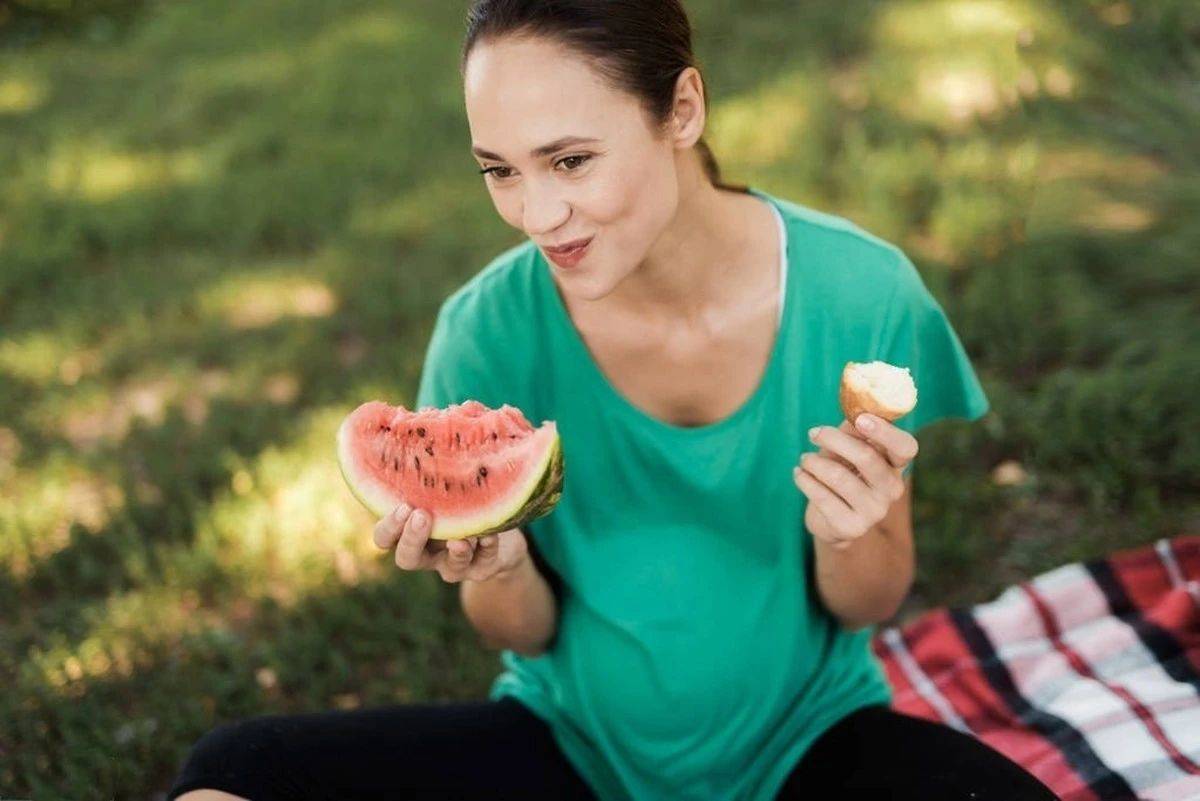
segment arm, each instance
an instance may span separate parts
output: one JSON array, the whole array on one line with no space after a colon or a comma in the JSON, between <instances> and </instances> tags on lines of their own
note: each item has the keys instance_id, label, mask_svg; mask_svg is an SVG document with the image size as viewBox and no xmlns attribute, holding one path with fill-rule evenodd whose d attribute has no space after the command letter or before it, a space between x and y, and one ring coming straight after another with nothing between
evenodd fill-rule
<instances>
[{"instance_id":1,"label":"arm","mask_svg":"<svg viewBox=\"0 0 1200 801\"><path fill-rule=\"evenodd\" d=\"M829 610L846 628L855 629L881 622L895 614L911 586L914 572L914 550L911 506L912 474L904 478L905 491L899 499L892 503L884 519L847 548L836 548L821 538L814 538L816 582L819 596Z\"/></svg>"},{"instance_id":2,"label":"arm","mask_svg":"<svg viewBox=\"0 0 1200 801\"><path fill-rule=\"evenodd\" d=\"M540 573L527 551L513 567L484 580L465 579L461 582L460 597L465 616L480 635L485 646L491 648L507 648L527 656L535 656L545 651L555 633L557 625L557 604L549 583ZM523 534L519 534L523 545L527 548Z\"/></svg>"}]
</instances>

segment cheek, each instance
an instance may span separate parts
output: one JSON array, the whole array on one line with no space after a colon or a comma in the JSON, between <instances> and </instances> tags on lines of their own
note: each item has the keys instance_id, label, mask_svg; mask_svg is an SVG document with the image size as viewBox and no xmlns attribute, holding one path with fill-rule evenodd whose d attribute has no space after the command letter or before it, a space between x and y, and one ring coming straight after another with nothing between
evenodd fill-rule
<instances>
[{"instance_id":1,"label":"cheek","mask_svg":"<svg viewBox=\"0 0 1200 801\"><path fill-rule=\"evenodd\" d=\"M500 188L494 188L489 185L487 188L493 203L500 217L509 225L521 231L522 225L522 219L520 199L518 192L510 189Z\"/></svg>"},{"instance_id":2,"label":"cheek","mask_svg":"<svg viewBox=\"0 0 1200 801\"><path fill-rule=\"evenodd\" d=\"M584 191L586 198L578 209L586 215L588 222L603 231L607 240L620 248L622 253L640 257L649 247L673 215L677 200L677 186L671 161L660 156L617 165L597 176Z\"/></svg>"}]
</instances>

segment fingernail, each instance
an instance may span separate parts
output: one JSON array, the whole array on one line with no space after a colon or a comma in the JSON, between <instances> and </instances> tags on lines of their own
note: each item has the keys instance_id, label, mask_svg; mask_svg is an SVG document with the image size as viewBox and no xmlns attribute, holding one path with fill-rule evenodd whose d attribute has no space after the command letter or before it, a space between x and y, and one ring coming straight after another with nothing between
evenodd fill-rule
<instances>
[{"instance_id":1,"label":"fingernail","mask_svg":"<svg viewBox=\"0 0 1200 801\"><path fill-rule=\"evenodd\" d=\"M419 511L414 513L413 518L413 525L419 529L424 529L427 524L427 516L422 512Z\"/></svg>"},{"instance_id":2,"label":"fingernail","mask_svg":"<svg viewBox=\"0 0 1200 801\"><path fill-rule=\"evenodd\" d=\"M821 429L818 425L817 427L810 428L809 433L810 440L815 440Z\"/></svg>"},{"instance_id":3,"label":"fingernail","mask_svg":"<svg viewBox=\"0 0 1200 801\"><path fill-rule=\"evenodd\" d=\"M857 419L856 423L859 429L863 431L868 431L872 430L874 426L874 422L870 417L865 414L861 414Z\"/></svg>"}]
</instances>

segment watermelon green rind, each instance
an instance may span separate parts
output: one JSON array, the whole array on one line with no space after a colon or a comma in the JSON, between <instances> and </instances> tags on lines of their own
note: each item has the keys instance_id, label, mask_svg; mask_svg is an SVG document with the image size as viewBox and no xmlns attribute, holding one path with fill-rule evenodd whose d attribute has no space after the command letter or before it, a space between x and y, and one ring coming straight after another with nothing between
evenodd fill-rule
<instances>
[{"instance_id":1,"label":"watermelon green rind","mask_svg":"<svg viewBox=\"0 0 1200 801\"><path fill-rule=\"evenodd\" d=\"M559 446L556 442L551 463L529 500L517 513L502 523L480 532L480 536L521 527L532 521L549 513L560 499L564 477L563 457Z\"/></svg>"},{"instance_id":2,"label":"watermelon green rind","mask_svg":"<svg viewBox=\"0 0 1200 801\"><path fill-rule=\"evenodd\" d=\"M492 507L470 516L452 517L434 513L434 526L429 538L445 540L479 536L518 527L547 514L554 508L561 494L563 471L561 443L556 429L551 421L538 430L533 436L549 440L538 465L529 472L528 490L511 493L503 508ZM397 504L395 493L369 476L360 476L355 468L351 414L343 421L337 436L339 469L354 497L376 516L383 517L391 513ZM504 521L490 526L486 523L498 518Z\"/></svg>"}]
</instances>

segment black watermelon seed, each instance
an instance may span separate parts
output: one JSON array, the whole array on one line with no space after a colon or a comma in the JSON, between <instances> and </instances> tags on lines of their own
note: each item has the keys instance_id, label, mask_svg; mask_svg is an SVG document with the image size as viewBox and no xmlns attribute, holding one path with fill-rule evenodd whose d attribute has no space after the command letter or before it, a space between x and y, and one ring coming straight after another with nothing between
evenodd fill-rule
<instances>
[{"instance_id":1,"label":"black watermelon seed","mask_svg":"<svg viewBox=\"0 0 1200 801\"><path fill-rule=\"evenodd\" d=\"M479 476L486 477L488 473L486 466L481 466L479 469Z\"/></svg>"},{"instance_id":2,"label":"black watermelon seed","mask_svg":"<svg viewBox=\"0 0 1200 801\"><path fill-rule=\"evenodd\" d=\"M418 427L417 429L417 433L419 437L425 437L426 433L426 430L422 427Z\"/></svg>"},{"instance_id":3,"label":"black watermelon seed","mask_svg":"<svg viewBox=\"0 0 1200 801\"><path fill-rule=\"evenodd\" d=\"M456 444L461 444L460 435L457 431L455 434L455 440Z\"/></svg>"},{"instance_id":4,"label":"black watermelon seed","mask_svg":"<svg viewBox=\"0 0 1200 801\"><path fill-rule=\"evenodd\" d=\"M493 441L497 440L498 436L496 432L492 432L491 437Z\"/></svg>"},{"instance_id":5,"label":"black watermelon seed","mask_svg":"<svg viewBox=\"0 0 1200 801\"><path fill-rule=\"evenodd\" d=\"M415 456L414 455L414 460L416 469L420 472L420 466L419 457Z\"/></svg>"},{"instance_id":6,"label":"black watermelon seed","mask_svg":"<svg viewBox=\"0 0 1200 801\"><path fill-rule=\"evenodd\" d=\"M449 481L444 479L443 484L444 482L444 487L446 491L449 491L450 487Z\"/></svg>"},{"instance_id":7,"label":"black watermelon seed","mask_svg":"<svg viewBox=\"0 0 1200 801\"><path fill-rule=\"evenodd\" d=\"M432 445L427 445L424 449L427 454L431 456L433 455Z\"/></svg>"},{"instance_id":8,"label":"black watermelon seed","mask_svg":"<svg viewBox=\"0 0 1200 801\"><path fill-rule=\"evenodd\" d=\"M482 484L482 477L477 475L475 482L477 486L481 486Z\"/></svg>"},{"instance_id":9,"label":"black watermelon seed","mask_svg":"<svg viewBox=\"0 0 1200 801\"><path fill-rule=\"evenodd\" d=\"M399 471L399 461L398 457L393 459L394 466L394 470Z\"/></svg>"}]
</instances>

